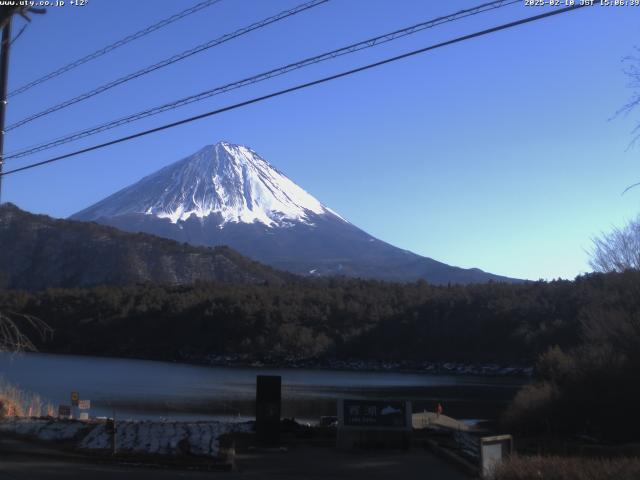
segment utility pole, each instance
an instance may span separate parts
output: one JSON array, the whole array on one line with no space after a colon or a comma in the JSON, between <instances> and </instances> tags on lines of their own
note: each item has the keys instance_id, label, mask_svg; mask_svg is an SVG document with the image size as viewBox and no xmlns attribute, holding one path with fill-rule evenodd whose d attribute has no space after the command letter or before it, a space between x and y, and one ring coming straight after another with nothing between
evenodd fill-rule
<instances>
[{"instance_id":1,"label":"utility pole","mask_svg":"<svg viewBox=\"0 0 640 480\"><path fill-rule=\"evenodd\" d=\"M2 175L4 160L4 151L5 123L7 103L8 79L9 57L11 38L11 31L12 19L10 15L2 30L0 53L0 205L2 202Z\"/></svg>"}]
</instances>

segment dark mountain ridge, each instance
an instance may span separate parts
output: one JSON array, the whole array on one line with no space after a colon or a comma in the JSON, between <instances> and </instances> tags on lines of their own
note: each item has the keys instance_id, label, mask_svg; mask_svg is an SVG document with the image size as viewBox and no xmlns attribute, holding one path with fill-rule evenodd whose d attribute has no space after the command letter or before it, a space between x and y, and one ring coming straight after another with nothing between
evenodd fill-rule
<instances>
[{"instance_id":1,"label":"dark mountain ridge","mask_svg":"<svg viewBox=\"0 0 640 480\"><path fill-rule=\"evenodd\" d=\"M35 215L21 210L13 204L0 204L0 285L8 288L37 289L52 287L81 287L105 284L112 285L126 285L149 282L172 284L189 284L200 280L239 283L283 282L292 279L293 275L278 271L246 258L229 248L222 246L214 248L197 247L142 233L129 233L110 227L93 223L54 219L44 215Z\"/></svg>"}]
</instances>

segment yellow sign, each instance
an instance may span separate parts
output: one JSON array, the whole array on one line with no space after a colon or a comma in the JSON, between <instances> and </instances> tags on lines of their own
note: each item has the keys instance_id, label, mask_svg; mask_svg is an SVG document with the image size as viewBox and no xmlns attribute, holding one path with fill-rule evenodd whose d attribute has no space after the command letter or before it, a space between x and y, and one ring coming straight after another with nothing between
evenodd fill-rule
<instances>
[{"instance_id":1,"label":"yellow sign","mask_svg":"<svg viewBox=\"0 0 640 480\"><path fill-rule=\"evenodd\" d=\"M75 392L71 392L71 405L74 406L78 406L79 400L79 393L74 391Z\"/></svg>"}]
</instances>

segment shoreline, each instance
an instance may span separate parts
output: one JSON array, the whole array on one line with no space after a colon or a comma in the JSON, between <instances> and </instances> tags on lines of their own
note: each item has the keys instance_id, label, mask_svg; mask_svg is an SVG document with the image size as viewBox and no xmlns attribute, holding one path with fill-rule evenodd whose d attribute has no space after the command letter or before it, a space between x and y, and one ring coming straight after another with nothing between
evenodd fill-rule
<instances>
[{"instance_id":1,"label":"shoreline","mask_svg":"<svg viewBox=\"0 0 640 480\"><path fill-rule=\"evenodd\" d=\"M346 360L328 359L323 360L315 359L284 359L284 361L271 361L267 359L247 359L224 355L209 355L204 358L183 358L182 362L208 366L250 368L279 368L321 370L348 371L431 374L436 375L460 375L494 377L509 377L532 378L535 372L534 367L526 365L510 364L448 362L358 360L350 359Z\"/></svg>"},{"instance_id":2,"label":"shoreline","mask_svg":"<svg viewBox=\"0 0 640 480\"><path fill-rule=\"evenodd\" d=\"M405 373L438 375L471 376L494 378L511 378L532 379L535 374L535 367L525 364L505 364L489 362L480 362L476 363L449 361L387 361L367 359L329 359L286 357L260 357L247 354L219 354L197 355L184 352L174 357L127 355L120 355L93 353L82 353L42 350L34 353L40 353L58 355L92 356L99 358L125 359L174 363L189 365L230 368L279 369L287 369L298 370L303 369L316 370L382 373Z\"/></svg>"}]
</instances>

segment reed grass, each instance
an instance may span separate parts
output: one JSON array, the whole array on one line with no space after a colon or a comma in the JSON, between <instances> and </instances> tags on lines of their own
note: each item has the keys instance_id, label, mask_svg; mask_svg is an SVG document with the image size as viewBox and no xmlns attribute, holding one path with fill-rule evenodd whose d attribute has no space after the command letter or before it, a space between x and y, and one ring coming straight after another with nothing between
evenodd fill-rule
<instances>
[{"instance_id":1,"label":"reed grass","mask_svg":"<svg viewBox=\"0 0 640 480\"><path fill-rule=\"evenodd\" d=\"M0 378L0 419L11 417L21 417L32 416L37 417L49 415L53 417L54 411L53 405L48 402L36 393L26 391Z\"/></svg>"},{"instance_id":2,"label":"reed grass","mask_svg":"<svg viewBox=\"0 0 640 480\"><path fill-rule=\"evenodd\" d=\"M555 456L514 456L503 462L494 470L494 480L636 480L640 479L640 458L635 457L622 457L609 459L599 458L565 457Z\"/></svg>"}]
</instances>

